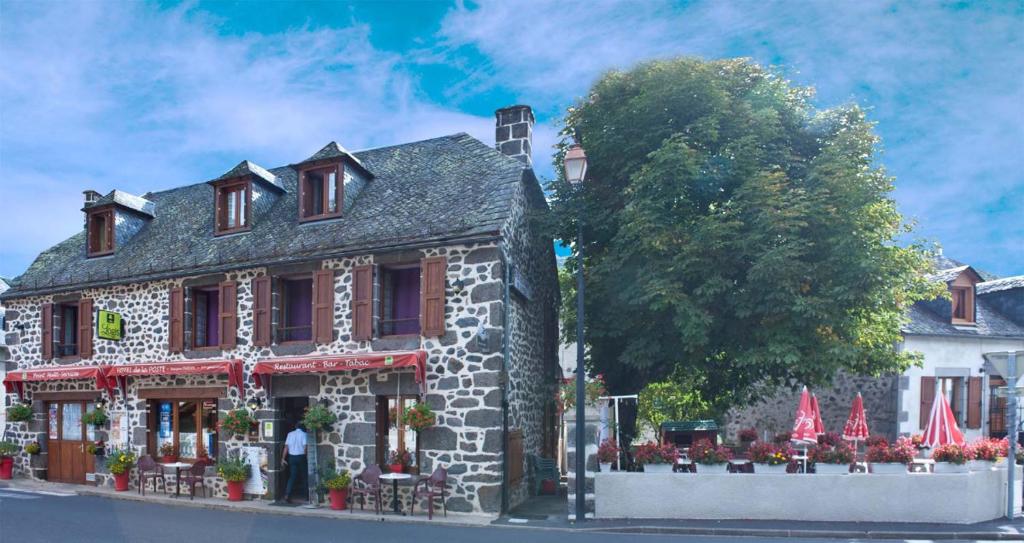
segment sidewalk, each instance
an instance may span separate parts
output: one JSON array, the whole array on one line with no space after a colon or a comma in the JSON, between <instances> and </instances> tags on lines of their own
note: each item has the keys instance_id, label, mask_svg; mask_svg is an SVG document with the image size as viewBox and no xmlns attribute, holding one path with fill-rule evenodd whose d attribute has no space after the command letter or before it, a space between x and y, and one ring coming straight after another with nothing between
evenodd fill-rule
<instances>
[{"instance_id":1,"label":"sidewalk","mask_svg":"<svg viewBox=\"0 0 1024 543\"><path fill-rule=\"evenodd\" d=\"M433 520L428 520L427 512L417 509L415 516L388 514L376 515L371 508L364 512L357 509L353 510L335 511L325 505L319 508L308 508L301 506L290 506L274 505L262 500L247 500L239 502L231 502L223 498L205 498L197 496L194 500L190 500L186 493L179 497L147 491L145 496L140 495L135 488L120 493L108 487L101 487L32 481L21 479L0 482L0 488L12 488L29 491L56 492L175 506L225 510L237 512L329 518L341 520L368 520L384 522L423 523L435 523L450 526L478 527L491 525L496 517L492 515L457 513L449 512L446 518L439 508L435 509Z\"/></svg>"}]
</instances>

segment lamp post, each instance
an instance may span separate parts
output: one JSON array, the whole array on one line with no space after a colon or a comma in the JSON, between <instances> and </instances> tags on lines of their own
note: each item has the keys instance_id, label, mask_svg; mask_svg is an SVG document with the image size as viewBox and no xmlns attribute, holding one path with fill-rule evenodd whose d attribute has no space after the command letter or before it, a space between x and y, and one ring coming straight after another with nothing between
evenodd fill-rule
<instances>
[{"instance_id":1,"label":"lamp post","mask_svg":"<svg viewBox=\"0 0 1024 543\"><path fill-rule=\"evenodd\" d=\"M1023 389L1017 385L1021 376L1018 361L1018 356L1024 358L1024 351L1008 352L987 353L983 355L994 370L1006 380L1008 386L1003 389L997 389L997 395L1006 395L1009 420L1007 425L1009 446L1007 462L1007 508L1006 517L1012 521L1016 512L1014 489L1016 473L1016 454L1018 446L1018 428L1020 423L1018 419L1018 397Z\"/></svg>"},{"instance_id":2,"label":"lamp post","mask_svg":"<svg viewBox=\"0 0 1024 543\"><path fill-rule=\"evenodd\" d=\"M584 297L583 254L583 211L580 209L578 218L577 255L577 326L576 334L577 344L576 391L576 428L575 437L576 447L575 470L576 519L579 523L585 520L586 506L585 501L586 479L585 481L586 450L585 408L584 403L585 398ZM566 180L578 191L582 191L582 183L586 175L587 159L583 148L576 142L567 151L563 159Z\"/></svg>"}]
</instances>

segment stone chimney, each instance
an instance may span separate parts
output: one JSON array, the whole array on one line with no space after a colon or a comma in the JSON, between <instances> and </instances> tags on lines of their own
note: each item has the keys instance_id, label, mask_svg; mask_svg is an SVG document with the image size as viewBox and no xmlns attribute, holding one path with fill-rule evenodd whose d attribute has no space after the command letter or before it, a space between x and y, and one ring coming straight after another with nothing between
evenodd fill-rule
<instances>
[{"instance_id":1,"label":"stone chimney","mask_svg":"<svg viewBox=\"0 0 1024 543\"><path fill-rule=\"evenodd\" d=\"M531 107L526 105L515 105L499 109L495 112L496 120L495 148L507 156L518 159L528 167L532 167L531 153L532 149L532 131L535 121Z\"/></svg>"}]
</instances>

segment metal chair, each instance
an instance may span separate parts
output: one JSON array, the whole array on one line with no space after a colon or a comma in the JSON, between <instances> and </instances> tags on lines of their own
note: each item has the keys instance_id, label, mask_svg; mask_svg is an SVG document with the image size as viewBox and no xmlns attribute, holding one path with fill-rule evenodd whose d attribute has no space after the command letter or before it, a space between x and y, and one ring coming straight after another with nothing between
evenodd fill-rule
<instances>
[{"instance_id":1,"label":"metal chair","mask_svg":"<svg viewBox=\"0 0 1024 543\"><path fill-rule=\"evenodd\" d=\"M145 486L148 481L152 480L153 484L153 491L157 492L157 480L163 483L165 495L167 492L167 486L164 472L162 467L149 455L145 455L138 459L139 479L138 478L139 492L145 496Z\"/></svg>"},{"instance_id":2,"label":"metal chair","mask_svg":"<svg viewBox=\"0 0 1024 543\"><path fill-rule=\"evenodd\" d=\"M432 520L432 515L434 507L434 499L440 496L445 518L447 514L446 505L446 494L447 472L443 467L438 467L429 477L421 479L415 484L412 494L410 508L410 516L414 514L415 504L418 498L427 497L428 505L428 520Z\"/></svg>"},{"instance_id":3,"label":"metal chair","mask_svg":"<svg viewBox=\"0 0 1024 543\"><path fill-rule=\"evenodd\" d=\"M382 507L382 495L380 477L382 472L379 466L375 465L370 465L354 478L350 486L350 495L352 502L351 512L354 512L354 507L357 495L363 498L360 502L360 509L364 510L367 497L371 496L375 498L374 506L376 514L380 514Z\"/></svg>"}]
</instances>

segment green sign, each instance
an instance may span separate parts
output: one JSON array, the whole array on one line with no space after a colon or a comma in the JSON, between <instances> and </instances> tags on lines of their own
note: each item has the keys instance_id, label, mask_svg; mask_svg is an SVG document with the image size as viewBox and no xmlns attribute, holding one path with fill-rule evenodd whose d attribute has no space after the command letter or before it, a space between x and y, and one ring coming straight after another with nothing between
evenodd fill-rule
<instances>
[{"instance_id":1,"label":"green sign","mask_svg":"<svg viewBox=\"0 0 1024 543\"><path fill-rule=\"evenodd\" d=\"M123 338L123 321L120 313L104 310L98 310L98 338L118 341Z\"/></svg>"}]
</instances>

